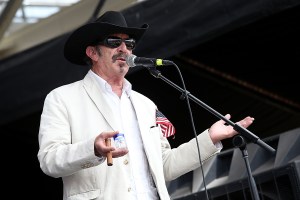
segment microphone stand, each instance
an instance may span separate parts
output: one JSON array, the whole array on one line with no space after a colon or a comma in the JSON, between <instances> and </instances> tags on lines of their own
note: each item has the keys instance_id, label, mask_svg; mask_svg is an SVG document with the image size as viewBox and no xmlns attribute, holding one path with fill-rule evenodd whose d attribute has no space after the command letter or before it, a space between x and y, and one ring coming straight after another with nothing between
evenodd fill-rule
<instances>
[{"instance_id":1,"label":"microphone stand","mask_svg":"<svg viewBox=\"0 0 300 200\"><path fill-rule=\"evenodd\" d=\"M235 123L230 120L226 118L218 112L203 102L198 99L189 92L183 89L162 75L160 71L153 67L146 66L150 73L152 75L156 78L159 78L167 83L176 89L183 93L190 99L211 113L220 119L221 119L227 123L228 125L232 126L234 130L238 132L240 136L243 140L243 142L241 143L235 141L233 143L240 147L241 150L244 158L247 169L248 175L248 179L250 183L250 188L251 194L253 199L258 200L259 200L258 194L255 182L253 176L251 175L251 171L248 159L248 154L246 148L246 144L243 137L244 137L256 144L257 144L266 150L272 153L273 154L276 152L275 149L270 146L263 141L257 136L245 128L236 123Z\"/></svg>"},{"instance_id":2,"label":"microphone stand","mask_svg":"<svg viewBox=\"0 0 300 200\"><path fill-rule=\"evenodd\" d=\"M224 120L227 124L232 126L235 130L249 140L259 145L263 148L271 152L272 153L276 153L275 149L270 146L263 141L257 136L245 128L237 124L226 118L221 114L203 102L198 99L189 92L184 90L180 87L162 75L160 71L156 70L154 67L151 67L147 68L151 74L152 75L156 78L160 78L161 79L181 92L187 94L188 98L192 100L199 105L220 119Z\"/></svg>"},{"instance_id":3,"label":"microphone stand","mask_svg":"<svg viewBox=\"0 0 300 200\"><path fill-rule=\"evenodd\" d=\"M259 200L259 197L257 189L253 175L252 176L251 171L250 164L248 158L248 154L246 146L246 142L242 135L236 135L233 139L233 144L235 147L239 147L242 153L242 155L244 159L247 171L248 176L248 180L250 184L250 190L252 198L252 199L257 200Z\"/></svg>"}]
</instances>

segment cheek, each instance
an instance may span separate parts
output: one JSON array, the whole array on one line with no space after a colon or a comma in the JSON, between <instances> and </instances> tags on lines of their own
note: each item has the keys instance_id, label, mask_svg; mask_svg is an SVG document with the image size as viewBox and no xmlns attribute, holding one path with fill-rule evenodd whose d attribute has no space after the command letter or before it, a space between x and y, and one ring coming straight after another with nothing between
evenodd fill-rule
<instances>
[{"instance_id":1,"label":"cheek","mask_svg":"<svg viewBox=\"0 0 300 200\"><path fill-rule=\"evenodd\" d=\"M112 63L113 61L113 54L112 54L108 52L103 53L105 52L103 52L100 58L101 59L105 62L108 63Z\"/></svg>"}]
</instances>

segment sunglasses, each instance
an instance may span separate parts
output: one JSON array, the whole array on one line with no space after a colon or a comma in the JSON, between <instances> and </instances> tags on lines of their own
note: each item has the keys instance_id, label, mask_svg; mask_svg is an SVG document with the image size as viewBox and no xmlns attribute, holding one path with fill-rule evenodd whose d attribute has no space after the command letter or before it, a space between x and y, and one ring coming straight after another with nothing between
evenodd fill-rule
<instances>
[{"instance_id":1,"label":"sunglasses","mask_svg":"<svg viewBox=\"0 0 300 200\"><path fill-rule=\"evenodd\" d=\"M106 46L110 48L115 48L119 47L122 43L123 42L124 42L128 50L132 50L134 49L136 44L135 39L131 38L127 38L125 39L113 36L108 36L110 37L107 37L103 40L97 43L98 44Z\"/></svg>"}]
</instances>

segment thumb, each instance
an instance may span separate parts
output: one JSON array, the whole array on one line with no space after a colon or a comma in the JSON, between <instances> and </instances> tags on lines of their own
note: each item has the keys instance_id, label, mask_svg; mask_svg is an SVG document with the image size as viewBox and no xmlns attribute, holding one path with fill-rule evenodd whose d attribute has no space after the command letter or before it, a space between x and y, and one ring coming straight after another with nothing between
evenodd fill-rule
<instances>
[{"instance_id":1,"label":"thumb","mask_svg":"<svg viewBox=\"0 0 300 200\"><path fill-rule=\"evenodd\" d=\"M226 119L230 119L231 117L231 115L230 114L226 114L225 117ZM224 120L220 120L222 124L225 124L226 122Z\"/></svg>"}]
</instances>

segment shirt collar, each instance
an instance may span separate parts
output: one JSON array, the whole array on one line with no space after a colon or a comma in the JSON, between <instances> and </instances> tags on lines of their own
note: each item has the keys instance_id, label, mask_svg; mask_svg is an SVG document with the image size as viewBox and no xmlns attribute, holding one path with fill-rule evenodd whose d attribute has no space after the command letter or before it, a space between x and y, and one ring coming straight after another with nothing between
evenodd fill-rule
<instances>
[{"instance_id":1,"label":"shirt collar","mask_svg":"<svg viewBox=\"0 0 300 200\"><path fill-rule=\"evenodd\" d=\"M112 92L112 88L111 87L103 78L99 76L91 70L92 74L95 78L97 83L100 87L103 92ZM132 89L132 85L128 80L124 78L123 87L121 91L126 93L128 97L131 95Z\"/></svg>"}]
</instances>

